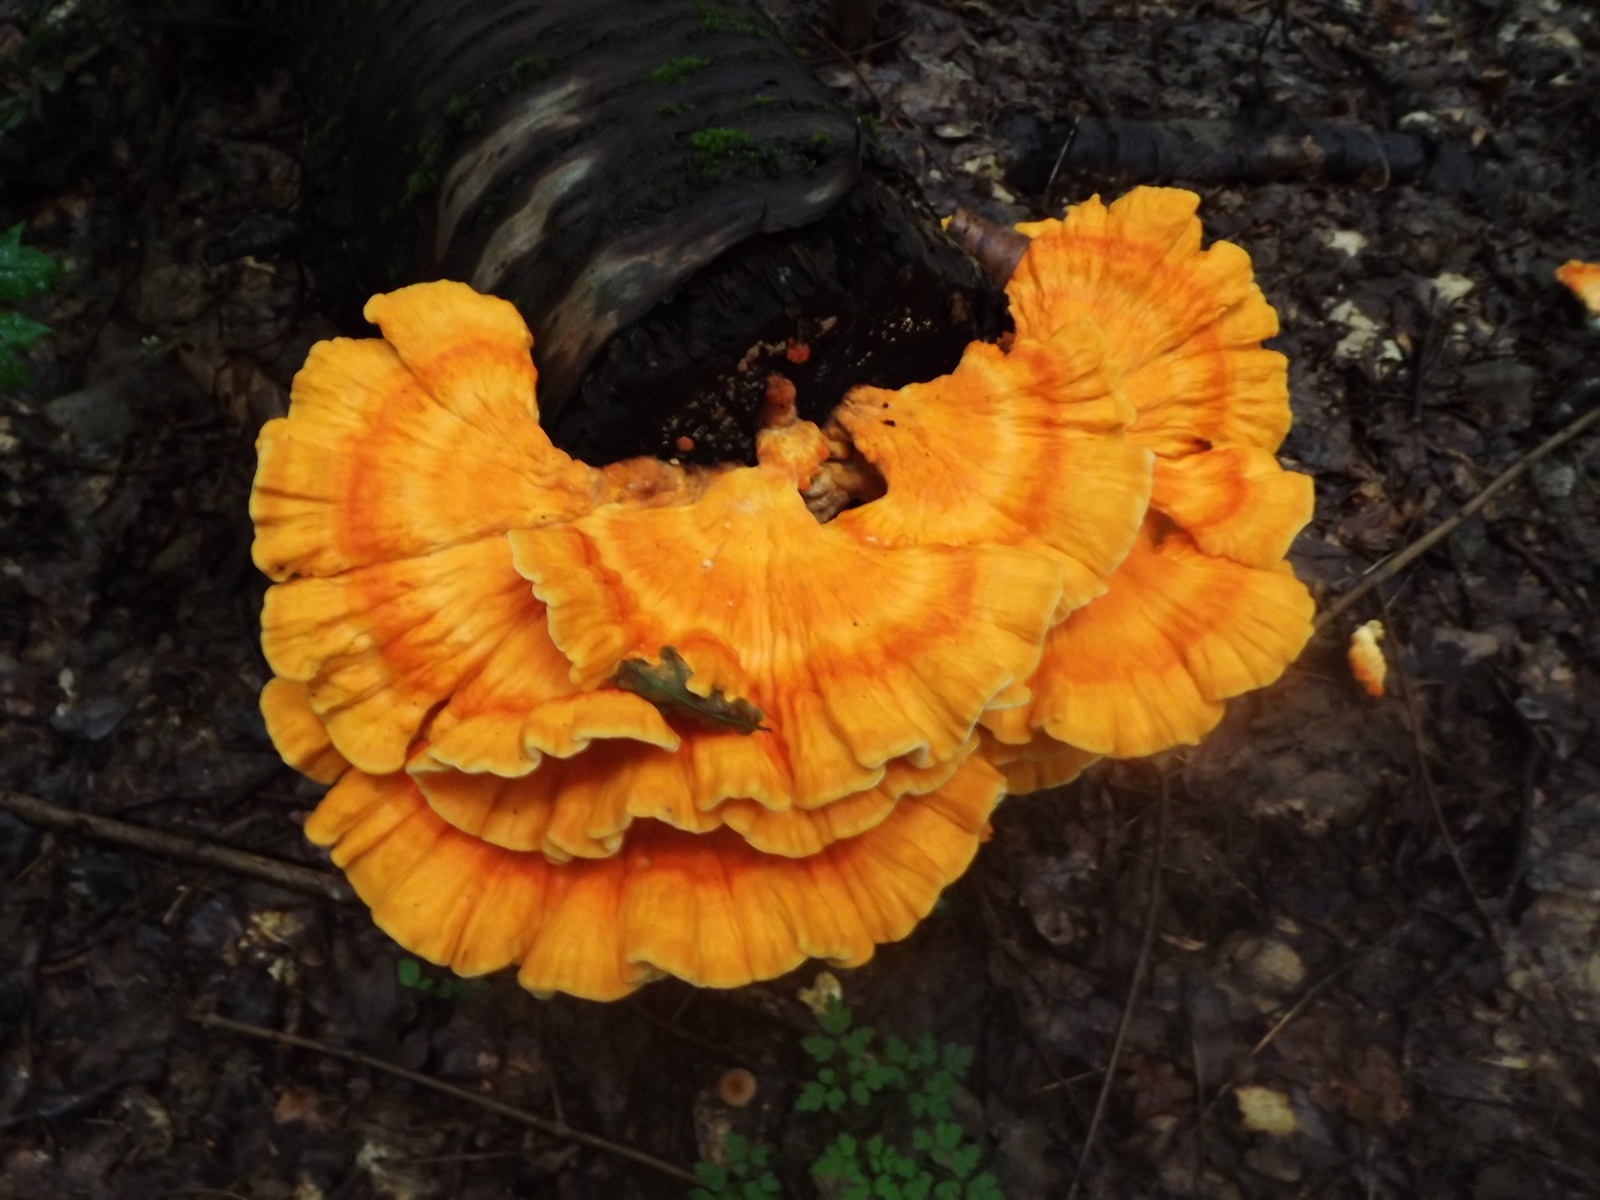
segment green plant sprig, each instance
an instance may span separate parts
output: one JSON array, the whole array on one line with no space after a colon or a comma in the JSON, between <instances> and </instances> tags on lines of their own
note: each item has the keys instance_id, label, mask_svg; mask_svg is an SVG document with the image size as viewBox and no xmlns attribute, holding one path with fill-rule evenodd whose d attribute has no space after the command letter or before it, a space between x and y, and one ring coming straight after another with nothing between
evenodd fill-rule
<instances>
[{"instance_id":1,"label":"green plant sprig","mask_svg":"<svg viewBox=\"0 0 1600 1200\"><path fill-rule=\"evenodd\" d=\"M764 1145L751 1144L747 1138L737 1134L729 1134L723 1142L724 1164L696 1163L694 1170L704 1186L691 1192L691 1200L766 1200L781 1193L781 1184L768 1167L770 1148Z\"/></svg>"},{"instance_id":2,"label":"green plant sprig","mask_svg":"<svg viewBox=\"0 0 1600 1200\"><path fill-rule=\"evenodd\" d=\"M13 304L48 293L58 281L62 272L61 265L48 254L20 243L23 225L21 221L0 235L0 303ZM13 311L2 311L0 315L0 390L9 390L26 386L33 381L32 371L19 356L50 331L50 327Z\"/></svg>"},{"instance_id":3,"label":"green plant sprig","mask_svg":"<svg viewBox=\"0 0 1600 1200\"><path fill-rule=\"evenodd\" d=\"M440 999L472 999L488 994L490 989L487 984L476 981L452 978L437 980L425 974L421 963L414 958L406 957L396 962L396 978L400 986L424 996L431 996Z\"/></svg>"},{"instance_id":4,"label":"green plant sprig","mask_svg":"<svg viewBox=\"0 0 1600 1200\"><path fill-rule=\"evenodd\" d=\"M855 1027L851 1008L831 997L817 1017L823 1034L804 1038L800 1046L818 1065L815 1079L805 1084L795 1105L796 1111L838 1120L847 1116L858 1131L840 1130L811 1167L812 1176L835 1200L1005 1200L993 1174L978 1171L982 1151L979 1143L967 1141L950 1103L974 1060L971 1048L938 1042L928 1034L913 1044L891 1035L878 1046L874 1027ZM766 1148L734 1136L726 1144L727 1169L702 1162L695 1168L705 1187L694 1192L692 1200L756 1200L778 1194L781 1186L766 1165ZM903 1114L911 1119L909 1135L898 1139L881 1130Z\"/></svg>"}]
</instances>

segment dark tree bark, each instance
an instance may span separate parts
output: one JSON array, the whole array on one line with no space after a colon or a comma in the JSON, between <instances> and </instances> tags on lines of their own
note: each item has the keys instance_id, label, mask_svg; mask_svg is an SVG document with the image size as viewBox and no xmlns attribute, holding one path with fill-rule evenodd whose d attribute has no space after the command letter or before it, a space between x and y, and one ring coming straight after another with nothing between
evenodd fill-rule
<instances>
[{"instance_id":1,"label":"dark tree bark","mask_svg":"<svg viewBox=\"0 0 1600 1200\"><path fill-rule=\"evenodd\" d=\"M780 367L798 386L803 414L820 417L854 383L894 386L950 370L968 340L1000 329L1005 301L889 171L862 163L861 131L750 0L331 0L263 0L279 24L295 29L315 127L312 222L323 243L321 273L349 311L370 292L428 278L457 278L516 302L535 333L543 419L559 443L594 462L647 452L670 457L688 437L694 460L747 459L768 371Z\"/></svg>"}]
</instances>

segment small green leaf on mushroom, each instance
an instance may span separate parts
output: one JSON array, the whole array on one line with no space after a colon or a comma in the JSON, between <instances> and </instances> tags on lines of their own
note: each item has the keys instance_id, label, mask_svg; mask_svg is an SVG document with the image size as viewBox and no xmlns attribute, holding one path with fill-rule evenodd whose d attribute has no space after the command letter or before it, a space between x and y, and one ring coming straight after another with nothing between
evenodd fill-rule
<instances>
[{"instance_id":1,"label":"small green leaf on mushroom","mask_svg":"<svg viewBox=\"0 0 1600 1200\"><path fill-rule=\"evenodd\" d=\"M687 685L692 671L673 646L662 646L659 665L644 659L625 660L619 666L613 681L617 687L641 696L668 716L688 717L706 726L731 728L745 735L769 730L761 724L763 713L746 699L725 697L721 689L714 689L707 697L690 692Z\"/></svg>"}]
</instances>

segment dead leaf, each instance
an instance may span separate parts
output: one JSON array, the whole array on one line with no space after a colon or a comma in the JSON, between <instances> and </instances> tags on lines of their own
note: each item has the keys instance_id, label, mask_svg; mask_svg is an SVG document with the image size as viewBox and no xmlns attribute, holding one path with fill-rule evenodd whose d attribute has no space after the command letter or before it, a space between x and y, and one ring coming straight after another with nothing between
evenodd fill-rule
<instances>
[{"instance_id":1,"label":"dead leaf","mask_svg":"<svg viewBox=\"0 0 1600 1200\"><path fill-rule=\"evenodd\" d=\"M1239 1107L1243 1125L1246 1130L1281 1137L1294 1133L1299 1126L1288 1095L1260 1085L1247 1085L1235 1088L1235 1097Z\"/></svg>"},{"instance_id":2,"label":"dead leaf","mask_svg":"<svg viewBox=\"0 0 1600 1200\"><path fill-rule=\"evenodd\" d=\"M288 397L283 388L265 374L255 362L242 354L228 351L218 344L185 342L178 347L178 358L185 369L198 385L219 402L223 410L236 424L246 428L258 428L268 420L286 415L288 410Z\"/></svg>"}]
</instances>

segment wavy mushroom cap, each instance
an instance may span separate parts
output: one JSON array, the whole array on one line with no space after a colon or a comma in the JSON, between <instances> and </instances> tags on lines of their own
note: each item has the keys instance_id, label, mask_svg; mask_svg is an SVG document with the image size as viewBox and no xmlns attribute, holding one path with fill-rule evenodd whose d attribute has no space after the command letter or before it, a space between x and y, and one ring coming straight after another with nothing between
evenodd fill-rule
<instances>
[{"instance_id":1,"label":"wavy mushroom cap","mask_svg":"<svg viewBox=\"0 0 1600 1200\"><path fill-rule=\"evenodd\" d=\"M889 761L904 757L920 767L948 760L965 745L981 712L1036 665L1043 636L1062 592L1063 567L1047 555L997 545L875 546L813 518L800 495L793 438L767 437L761 443L762 464L724 473L692 504L642 511L608 505L570 523L510 533L516 565L547 605L551 638L573 664L572 676L581 688L612 677L626 661L660 662L669 646L693 671L686 686L696 696L737 698L759 709L762 728L753 733L682 727L684 760L712 756L716 769L692 775L696 807L707 808L726 798L749 798L770 809L814 808L877 786ZM794 437L816 446L816 427L801 422ZM827 447L798 455L813 470Z\"/></svg>"},{"instance_id":2,"label":"wavy mushroom cap","mask_svg":"<svg viewBox=\"0 0 1600 1200\"><path fill-rule=\"evenodd\" d=\"M1136 412L1127 437L1155 452L1150 510L1127 557L1109 577L1107 591L1049 631L1028 705L985 715L984 723L1003 743L1025 744L1039 731L1085 751L1128 758L1196 742L1220 720L1223 700L1275 681L1310 637L1313 601L1282 558L1313 512L1312 479L1282 469L1273 454L1290 423L1284 358L1258 344L1277 331L1277 317L1252 280L1248 254L1225 241L1202 250L1195 194L1175 189L1137 188L1108 207L1095 198L1057 220L1018 226L1033 238L1007 288L1021 337L1091 318L1123 366L1122 389Z\"/></svg>"},{"instance_id":3,"label":"wavy mushroom cap","mask_svg":"<svg viewBox=\"0 0 1600 1200\"><path fill-rule=\"evenodd\" d=\"M1017 225L1032 240L1007 286L1018 338L1047 338L1070 322L1089 317L1106 337L1107 355L1122 368L1121 388L1139 414L1131 433L1159 454L1173 456L1223 442L1276 450L1289 427L1285 358L1259 344L1278 332L1278 317L1253 280L1249 255L1238 246L1222 241L1202 250L1197 194L1181 189L1138 187L1106 207L1097 196L1068 210L1064 218Z\"/></svg>"},{"instance_id":4,"label":"wavy mushroom cap","mask_svg":"<svg viewBox=\"0 0 1600 1200\"><path fill-rule=\"evenodd\" d=\"M276 677L268 681L261 693L259 704L269 738L285 762L296 770L319 783L334 783L350 766L348 760L334 748L325 725L310 706L306 683Z\"/></svg>"},{"instance_id":5,"label":"wavy mushroom cap","mask_svg":"<svg viewBox=\"0 0 1600 1200\"><path fill-rule=\"evenodd\" d=\"M599 484L598 473L553 447L538 421L530 334L513 305L456 283L438 282L408 287L370 300L365 314L383 330L383 339L335 339L316 344L292 385L289 415L264 424L257 441L258 465L249 505L256 532L252 553L257 566L275 581L300 576L330 576L358 567L413 557L587 511Z\"/></svg>"},{"instance_id":6,"label":"wavy mushroom cap","mask_svg":"<svg viewBox=\"0 0 1600 1200\"><path fill-rule=\"evenodd\" d=\"M721 773L725 746L714 739L694 737L690 727L679 751L666 750L626 738L603 742L569 759L547 760L537 771L515 778L489 773L472 774L438 765L423 742L407 768L433 809L455 827L506 849L541 852L553 862L610 856L622 849L627 831L637 819L656 821L687 832L704 833L726 825L763 853L794 857L814 853L833 842L858 835L885 819L901 796L929 791L945 783L974 750L975 737L944 762L919 767L903 757L889 761L874 785L815 809L792 807L774 810L750 798L721 796L726 787L713 782ZM716 797L715 803L698 803L700 796Z\"/></svg>"},{"instance_id":7,"label":"wavy mushroom cap","mask_svg":"<svg viewBox=\"0 0 1600 1200\"><path fill-rule=\"evenodd\" d=\"M998 771L973 756L940 788L904 799L878 826L800 859L762 854L728 829L696 836L649 820L637 823L619 855L556 865L540 854L508 850L464 833L434 813L408 774L346 773L306 822L307 837L328 847L381 928L412 953L471 976L519 963L519 982L537 993L561 991L591 999L616 999L664 973L704 986L731 987L783 974L811 956L852 967L868 960L877 944L904 938L971 861L1004 783Z\"/></svg>"},{"instance_id":8,"label":"wavy mushroom cap","mask_svg":"<svg viewBox=\"0 0 1600 1200\"><path fill-rule=\"evenodd\" d=\"M1040 729L1056 740L1088 752L1119 758L1144 756L1180 744L1194 744L1222 718L1223 700L1274 682L1310 638L1313 601L1285 563L1265 570L1203 553L1185 532L1158 516L1147 519L1130 554L1112 578L1108 592L1051 629L1039 669L1029 681L1033 696L1025 706L985 714L983 722L1003 743L1026 744Z\"/></svg>"},{"instance_id":9,"label":"wavy mushroom cap","mask_svg":"<svg viewBox=\"0 0 1600 1200\"><path fill-rule=\"evenodd\" d=\"M1102 756L1058 741L1047 734L1037 731L1023 744L1010 744L1000 741L987 729L980 731L978 754L1004 774L1007 795L1022 795L1070 783Z\"/></svg>"},{"instance_id":10,"label":"wavy mushroom cap","mask_svg":"<svg viewBox=\"0 0 1600 1200\"><path fill-rule=\"evenodd\" d=\"M1045 339L1018 338L1008 351L988 343L972 343L952 374L894 391L870 387L853 388L834 414L858 451L884 475L888 494L839 515L835 524L868 542L893 546L930 543L1014 545L1046 553L1061 561L1067 572L1061 616L1105 591L1105 580L1126 554L1151 495L1150 452L1122 436L1136 414L1118 388L1116 364L1107 360L1104 337L1090 319L1069 321Z\"/></svg>"}]
</instances>

